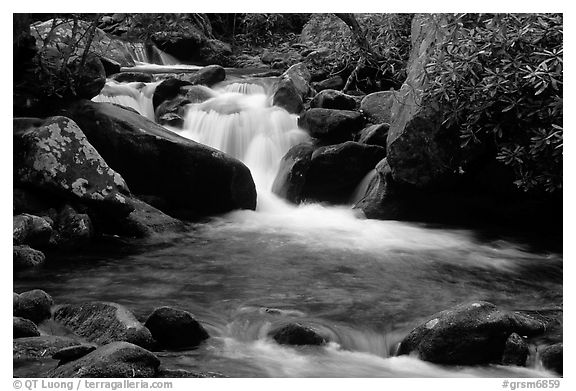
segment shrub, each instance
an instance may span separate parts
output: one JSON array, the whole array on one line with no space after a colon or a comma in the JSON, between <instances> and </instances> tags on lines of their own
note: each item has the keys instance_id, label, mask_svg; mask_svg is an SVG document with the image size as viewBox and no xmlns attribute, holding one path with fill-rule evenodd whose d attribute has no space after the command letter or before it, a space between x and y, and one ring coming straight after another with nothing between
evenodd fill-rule
<instances>
[{"instance_id":1,"label":"shrub","mask_svg":"<svg viewBox=\"0 0 576 391\"><path fill-rule=\"evenodd\" d=\"M427 93L443 106L444 124L448 127L459 131L463 149L478 143L492 146L499 161L513 168L516 176L515 184L524 190L543 189L550 192L562 189L563 108L563 18L561 14L460 14L451 16L448 24L441 27L448 36L436 49L426 70L430 86Z\"/></svg>"},{"instance_id":2,"label":"shrub","mask_svg":"<svg viewBox=\"0 0 576 391\"><path fill-rule=\"evenodd\" d=\"M369 44L380 60L373 72L363 72L379 83L374 89L385 89L390 87L399 88L406 77L406 68L410 47L410 37L412 14L355 14L356 18L364 31ZM351 72L360 58L360 49L354 40L349 29L342 20L332 14L314 14L302 31L302 40L330 50L330 54L326 57L324 62L331 74L341 74L345 76Z\"/></svg>"}]
</instances>

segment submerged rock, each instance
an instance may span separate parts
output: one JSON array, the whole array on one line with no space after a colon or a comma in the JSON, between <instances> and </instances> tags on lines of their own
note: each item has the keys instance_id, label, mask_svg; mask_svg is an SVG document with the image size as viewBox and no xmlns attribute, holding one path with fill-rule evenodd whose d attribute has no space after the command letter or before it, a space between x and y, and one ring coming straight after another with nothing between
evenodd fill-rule
<instances>
[{"instance_id":1,"label":"submerged rock","mask_svg":"<svg viewBox=\"0 0 576 391\"><path fill-rule=\"evenodd\" d=\"M145 325L150 331L155 340L163 346L169 348L178 348L195 347L210 336L199 322L189 312L169 307L161 307L154 310L146 320Z\"/></svg>"},{"instance_id":2,"label":"submerged rock","mask_svg":"<svg viewBox=\"0 0 576 391\"><path fill-rule=\"evenodd\" d=\"M561 375L563 375L563 343L558 343L545 347L540 353L540 358L543 366L547 369L552 370Z\"/></svg>"},{"instance_id":3,"label":"submerged rock","mask_svg":"<svg viewBox=\"0 0 576 391\"><path fill-rule=\"evenodd\" d=\"M18 296L14 295L14 302L13 315L19 317L31 320L35 323L38 323L43 320L51 317L51 308L53 304L53 300L52 297L42 290L36 289L35 290L27 291L20 294Z\"/></svg>"},{"instance_id":4,"label":"submerged rock","mask_svg":"<svg viewBox=\"0 0 576 391\"><path fill-rule=\"evenodd\" d=\"M416 354L420 359L440 364L465 365L477 365L500 362L503 354L508 336L512 333L517 333L521 335L535 335L545 331L546 325L542 320L516 312L501 310L491 303L483 302L474 302L457 306L451 309L440 312L430 317L428 321L414 329L401 341L398 351L398 355L409 354Z\"/></svg>"},{"instance_id":5,"label":"submerged rock","mask_svg":"<svg viewBox=\"0 0 576 391\"><path fill-rule=\"evenodd\" d=\"M283 345L323 345L327 343L327 339L319 334L311 328L297 323L292 323L270 333L271 335L276 342Z\"/></svg>"},{"instance_id":6,"label":"submerged rock","mask_svg":"<svg viewBox=\"0 0 576 391\"><path fill-rule=\"evenodd\" d=\"M145 348L152 346L153 340L149 330L141 324L129 310L123 306L115 303L95 302L90 303L59 306L54 313L54 320L63 324L71 329L78 335L93 343L104 344L116 341L124 341L136 344Z\"/></svg>"},{"instance_id":7,"label":"submerged rock","mask_svg":"<svg viewBox=\"0 0 576 391\"><path fill-rule=\"evenodd\" d=\"M303 190L306 179L306 175L310 166L312 154L316 147L311 144L303 143L292 147L281 160L279 170L272 187L272 192L280 197L297 204L303 200Z\"/></svg>"},{"instance_id":8,"label":"submerged rock","mask_svg":"<svg viewBox=\"0 0 576 391\"><path fill-rule=\"evenodd\" d=\"M15 271L31 268L43 265L46 259L44 254L40 251L32 248L26 245L21 245L19 246L13 246L13 266Z\"/></svg>"},{"instance_id":9,"label":"submerged rock","mask_svg":"<svg viewBox=\"0 0 576 391\"><path fill-rule=\"evenodd\" d=\"M507 365L521 366L525 366L529 353L529 349L528 345L521 336L516 333L512 333L506 341L502 358L502 364Z\"/></svg>"},{"instance_id":10,"label":"submerged rock","mask_svg":"<svg viewBox=\"0 0 576 391\"><path fill-rule=\"evenodd\" d=\"M312 108L301 115L298 121L298 126L308 131L312 137L317 138L328 143L337 143L352 140L353 134L361 130L364 122L362 115L358 112L346 110L340 110L317 108Z\"/></svg>"},{"instance_id":11,"label":"submerged rock","mask_svg":"<svg viewBox=\"0 0 576 391\"><path fill-rule=\"evenodd\" d=\"M89 353L78 359L62 365L55 369L50 375L50 377L59 378L76 378L80 377L101 378L131 378L138 377L143 378L156 376L160 361L154 354L136 345L126 342L112 342Z\"/></svg>"},{"instance_id":12,"label":"submerged rock","mask_svg":"<svg viewBox=\"0 0 576 391\"><path fill-rule=\"evenodd\" d=\"M132 210L126 203L125 197L129 191L124 179L106 163L73 120L65 117L58 116L45 119L18 118L14 119L14 165L13 172L15 185L31 188L61 197L80 201L106 212L111 212L118 215L126 215Z\"/></svg>"},{"instance_id":13,"label":"submerged rock","mask_svg":"<svg viewBox=\"0 0 576 391\"><path fill-rule=\"evenodd\" d=\"M13 339L19 338L32 337L40 336L40 333L36 325L30 320L24 318L13 316Z\"/></svg>"},{"instance_id":14,"label":"submerged rock","mask_svg":"<svg viewBox=\"0 0 576 391\"><path fill-rule=\"evenodd\" d=\"M79 124L90 141L111 166L118 170L128 182L133 192L138 195L154 196L162 199L167 206L163 211L174 217L183 218L192 218L239 209L256 209L256 189L249 169L241 162L219 151L182 137L139 115L110 104L81 101L70 108L70 114Z\"/></svg>"}]
</instances>

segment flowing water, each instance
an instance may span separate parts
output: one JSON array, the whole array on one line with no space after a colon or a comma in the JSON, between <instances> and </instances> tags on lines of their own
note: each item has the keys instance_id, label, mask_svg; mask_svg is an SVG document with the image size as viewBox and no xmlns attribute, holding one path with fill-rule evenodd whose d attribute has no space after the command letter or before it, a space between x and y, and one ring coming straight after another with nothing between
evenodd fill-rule
<instances>
[{"instance_id":1,"label":"flowing water","mask_svg":"<svg viewBox=\"0 0 576 391\"><path fill-rule=\"evenodd\" d=\"M484 238L476 232L402 222L360 219L349 207L317 204L291 205L271 194L270 188L282 156L293 145L306 140L308 135L297 127L297 117L270 105L270 81L246 82L231 80L214 87L214 97L204 103L189 105L183 129L171 129L181 135L219 149L243 161L250 168L258 189L257 211L237 211L190 225L188 232L124 246L104 244L84 256L62 256L39 271L25 271L15 277L15 292L41 287L51 294L57 303L78 303L94 300L112 301L128 306L142 321L157 306L167 305L190 310L213 336L196 350L158 353L166 367L218 372L235 377L423 377L448 376L529 377L550 375L535 364L528 368L494 366L476 367L444 367L424 362L412 357L391 357L394 347L410 330L432 314L466 301L485 300L508 309L540 309L558 306L562 301L562 254L539 252L522 243ZM267 333L289 322L299 322L314 326L333 341L324 347L291 347L275 344ZM145 113L148 102L135 93L123 94L121 88L150 92L155 85L122 85L108 96L124 99L129 94L134 108ZM37 373L53 363L41 362L37 366L21 368L22 373Z\"/></svg>"}]
</instances>

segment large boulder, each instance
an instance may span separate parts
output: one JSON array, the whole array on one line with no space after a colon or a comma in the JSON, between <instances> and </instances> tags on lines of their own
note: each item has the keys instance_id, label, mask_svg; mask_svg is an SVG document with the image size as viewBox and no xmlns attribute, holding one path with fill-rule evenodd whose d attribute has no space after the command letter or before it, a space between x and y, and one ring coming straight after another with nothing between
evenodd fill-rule
<instances>
[{"instance_id":1,"label":"large boulder","mask_svg":"<svg viewBox=\"0 0 576 391\"><path fill-rule=\"evenodd\" d=\"M78 20L78 29L74 38L72 35L74 22L71 20L67 21L62 19L52 19L41 22L33 23L31 31L39 48L45 47L45 41L48 47L57 48L63 45L67 45L71 38L78 42L73 48L72 56L81 56L88 45L89 34L85 34L91 23L82 20ZM123 66L134 66L135 64L131 54L126 45L121 41L108 35L100 29L96 27L90 47L90 51L98 56L116 61Z\"/></svg>"},{"instance_id":2,"label":"large boulder","mask_svg":"<svg viewBox=\"0 0 576 391\"><path fill-rule=\"evenodd\" d=\"M13 267L15 271L31 268L43 265L45 262L45 255L41 251L33 249L29 246L25 245L17 245L13 247Z\"/></svg>"},{"instance_id":3,"label":"large boulder","mask_svg":"<svg viewBox=\"0 0 576 391\"><path fill-rule=\"evenodd\" d=\"M277 343L283 345L322 345L326 344L328 340L312 328L298 323L291 323L271 332L270 334Z\"/></svg>"},{"instance_id":4,"label":"large boulder","mask_svg":"<svg viewBox=\"0 0 576 391\"><path fill-rule=\"evenodd\" d=\"M483 302L474 302L460 305L433 315L424 323L413 330L401 341L397 355L414 354L423 360L440 364L463 365L479 365L500 362L510 333L529 336L544 332L546 328L546 323L540 319L517 312L501 310L491 303Z\"/></svg>"},{"instance_id":5,"label":"large boulder","mask_svg":"<svg viewBox=\"0 0 576 391\"><path fill-rule=\"evenodd\" d=\"M50 374L50 377L59 378L81 378L85 377L94 378L131 378L136 377L143 378L156 377L160 361L154 354L136 345L126 342L112 342L93 351L76 360L69 362L58 367Z\"/></svg>"},{"instance_id":6,"label":"large boulder","mask_svg":"<svg viewBox=\"0 0 576 391\"><path fill-rule=\"evenodd\" d=\"M53 318L56 321L68 327L78 335L89 341L100 344L104 344L116 341L126 341L147 348L153 345L154 342L149 330L141 324L129 310L123 306L115 303L97 302L90 303L63 305L55 309Z\"/></svg>"},{"instance_id":7,"label":"large boulder","mask_svg":"<svg viewBox=\"0 0 576 391\"><path fill-rule=\"evenodd\" d=\"M37 323L41 322L42 320L50 318L51 314L51 308L54 302L51 296L44 291L39 289L24 292L18 295L14 294L13 316L25 318Z\"/></svg>"},{"instance_id":8,"label":"large boulder","mask_svg":"<svg viewBox=\"0 0 576 391\"><path fill-rule=\"evenodd\" d=\"M459 141L456 135L448 132L442 125L442 117L440 109L436 103L425 99L427 84L425 68L435 48L434 44L440 40L444 39L444 32L431 20L430 15L415 15L412 25L412 49L408 66L407 79L393 101L390 128L388 136L388 162L391 168L394 179L399 182L406 183L419 187L424 187L432 185L454 171L454 163Z\"/></svg>"},{"instance_id":9,"label":"large boulder","mask_svg":"<svg viewBox=\"0 0 576 391\"><path fill-rule=\"evenodd\" d=\"M362 129L364 121L361 113L355 111L318 108L312 108L299 117L298 126L308 131L311 136L317 138L326 143L339 143L351 140L356 132Z\"/></svg>"},{"instance_id":10,"label":"large boulder","mask_svg":"<svg viewBox=\"0 0 576 391\"><path fill-rule=\"evenodd\" d=\"M19 317L13 316L13 338L16 339L16 338L35 337L40 336L40 332L38 330L37 326L31 320Z\"/></svg>"},{"instance_id":11,"label":"large boulder","mask_svg":"<svg viewBox=\"0 0 576 391\"><path fill-rule=\"evenodd\" d=\"M67 199L80 201L106 212L122 215L127 215L132 210L126 203L125 196L129 194L129 190L123 178L108 165L89 141L74 121L66 117L58 116L45 119L17 118L13 120L14 130L13 138L14 144L13 175L14 185L34 189Z\"/></svg>"},{"instance_id":12,"label":"large boulder","mask_svg":"<svg viewBox=\"0 0 576 391\"><path fill-rule=\"evenodd\" d=\"M53 232L50 223L43 218L25 213L19 215L13 216L13 243L17 245L23 244L27 244L40 247L49 245Z\"/></svg>"},{"instance_id":13,"label":"large boulder","mask_svg":"<svg viewBox=\"0 0 576 391\"><path fill-rule=\"evenodd\" d=\"M317 148L313 145L308 143L302 143L291 148L281 160L279 169L272 187L272 192L289 201L297 204L303 201L302 194L313 151Z\"/></svg>"},{"instance_id":14,"label":"large boulder","mask_svg":"<svg viewBox=\"0 0 576 391\"><path fill-rule=\"evenodd\" d=\"M69 115L79 123L91 144L95 146L107 162L127 180L135 194L154 196L164 200L166 207L163 211L175 217L184 218L191 218L238 209L256 209L256 192L254 183L249 169L239 161L219 151L182 137L137 114L111 104L82 101L70 108Z\"/></svg>"},{"instance_id":15,"label":"large boulder","mask_svg":"<svg viewBox=\"0 0 576 391\"><path fill-rule=\"evenodd\" d=\"M312 154L303 191L304 198L337 202L346 202L355 188L368 172L374 168L386 155L386 151L383 147L360 144L351 141L340 144L327 146L316 149Z\"/></svg>"},{"instance_id":16,"label":"large boulder","mask_svg":"<svg viewBox=\"0 0 576 391\"><path fill-rule=\"evenodd\" d=\"M329 109L352 110L356 109L356 100L352 97L339 91L331 89L325 89L316 94L310 103L310 108L325 108Z\"/></svg>"},{"instance_id":17,"label":"large boulder","mask_svg":"<svg viewBox=\"0 0 576 391\"><path fill-rule=\"evenodd\" d=\"M366 116L371 123L391 123L391 110L395 99L394 95L394 91L379 91L381 92L376 92L366 95L362 100L360 104L360 109Z\"/></svg>"},{"instance_id":18,"label":"large boulder","mask_svg":"<svg viewBox=\"0 0 576 391\"><path fill-rule=\"evenodd\" d=\"M144 325L150 330L155 340L162 346L168 348L179 348L196 347L203 341L209 337L209 335L199 322L189 312L169 307L161 307L154 310L149 316Z\"/></svg>"}]
</instances>

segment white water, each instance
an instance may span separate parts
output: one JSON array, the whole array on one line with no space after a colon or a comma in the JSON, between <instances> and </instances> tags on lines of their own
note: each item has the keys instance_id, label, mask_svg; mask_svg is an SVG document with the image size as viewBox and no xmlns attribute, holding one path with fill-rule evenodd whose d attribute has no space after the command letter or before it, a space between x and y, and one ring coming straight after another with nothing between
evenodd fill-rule
<instances>
[{"instance_id":1,"label":"white water","mask_svg":"<svg viewBox=\"0 0 576 391\"><path fill-rule=\"evenodd\" d=\"M98 102L105 102L118 104L135 109L141 115L151 120L155 119L152 101L152 97L156 88L162 81L147 83L138 82L126 83L118 83L113 80L107 80L106 84L98 96L94 97L91 101Z\"/></svg>"}]
</instances>

